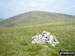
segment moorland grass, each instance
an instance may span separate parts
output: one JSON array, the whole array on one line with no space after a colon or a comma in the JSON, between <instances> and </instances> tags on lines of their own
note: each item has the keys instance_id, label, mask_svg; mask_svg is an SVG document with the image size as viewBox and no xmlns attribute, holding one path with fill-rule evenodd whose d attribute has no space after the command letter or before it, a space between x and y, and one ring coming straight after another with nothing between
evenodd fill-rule
<instances>
[{"instance_id":1,"label":"moorland grass","mask_svg":"<svg viewBox=\"0 0 75 56\"><path fill-rule=\"evenodd\" d=\"M66 23L62 24L63 23L59 24L51 24L53 25L49 24L47 25L43 25L28 27L14 28L4 29L0 29L0 56L60 56L59 53L59 51L75 51L75 23ZM57 45L55 46L57 47L52 47L52 46L48 44L44 45L32 44L31 41L31 37L35 35L39 34L43 31L45 31L43 30L50 32L51 34L56 36L60 43Z\"/></svg>"}]
</instances>

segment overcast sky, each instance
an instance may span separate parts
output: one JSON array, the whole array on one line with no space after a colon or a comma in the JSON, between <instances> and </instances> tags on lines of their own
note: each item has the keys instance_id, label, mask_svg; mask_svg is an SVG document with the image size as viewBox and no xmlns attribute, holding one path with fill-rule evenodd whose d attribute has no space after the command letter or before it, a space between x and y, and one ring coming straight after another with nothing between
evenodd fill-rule
<instances>
[{"instance_id":1,"label":"overcast sky","mask_svg":"<svg viewBox=\"0 0 75 56\"><path fill-rule=\"evenodd\" d=\"M75 0L0 0L0 18L4 18L3 19L11 17L16 15L30 11L45 11L59 13L68 14L75 15Z\"/></svg>"}]
</instances>

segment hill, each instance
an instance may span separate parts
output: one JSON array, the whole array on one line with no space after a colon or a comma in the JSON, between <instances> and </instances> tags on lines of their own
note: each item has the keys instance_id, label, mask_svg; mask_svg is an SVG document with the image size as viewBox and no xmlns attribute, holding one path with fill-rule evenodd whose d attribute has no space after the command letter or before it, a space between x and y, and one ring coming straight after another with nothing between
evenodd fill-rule
<instances>
[{"instance_id":1,"label":"hill","mask_svg":"<svg viewBox=\"0 0 75 56\"><path fill-rule=\"evenodd\" d=\"M14 27L27 26L35 25L42 24L56 23L59 22L75 22L75 16L67 15L63 14L53 13L41 11L33 11L29 12L18 15L15 16L7 19L0 22L0 27L3 27L1 28L6 27Z\"/></svg>"},{"instance_id":2,"label":"hill","mask_svg":"<svg viewBox=\"0 0 75 56\"><path fill-rule=\"evenodd\" d=\"M4 19L0 18L0 22L1 21Z\"/></svg>"},{"instance_id":3,"label":"hill","mask_svg":"<svg viewBox=\"0 0 75 56\"><path fill-rule=\"evenodd\" d=\"M26 27L16 28L0 29L0 56L62 56L60 55L59 54L60 49L62 51L75 51L75 23L62 23L64 24L61 23L59 24L53 24L43 25L35 26L29 27L31 26ZM43 30L50 32L51 34L56 36L60 43L61 44L59 44L55 47L53 47L50 45L49 44L45 45L32 44L31 41L31 37L40 33L43 31L45 31ZM70 56L69 54L68 56Z\"/></svg>"}]
</instances>

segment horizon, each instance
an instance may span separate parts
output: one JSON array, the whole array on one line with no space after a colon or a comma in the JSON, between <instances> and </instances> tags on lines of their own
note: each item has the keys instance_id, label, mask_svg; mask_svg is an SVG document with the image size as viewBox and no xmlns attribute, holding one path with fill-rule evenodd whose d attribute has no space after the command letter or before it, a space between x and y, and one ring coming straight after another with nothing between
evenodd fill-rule
<instances>
[{"instance_id":1,"label":"horizon","mask_svg":"<svg viewBox=\"0 0 75 56\"><path fill-rule=\"evenodd\" d=\"M65 14L70 15L74 15L75 17L75 9L74 11L75 7L75 2L74 4L75 1L73 0L60 0L62 1L58 0L35 0L37 1L33 0L28 1L30 0L25 1L27 0L13 0L9 1L11 0L4 1L6 0L1 0L0 3L0 9L1 7L0 12L0 18L5 19L18 15L24 13L32 11L44 11L54 13Z\"/></svg>"},{"instance_id":2,"label":"horizon","mask_svg":"<svg viewBox=\"0 0 75 56\"><path fill-rule=\"evenodd\" d=\"M9 19L9 18L17 16L25 13L34 12L46 12L51 13L55 13L55 12L43 11L28 11L23 13L22 13L12 16L11 16L7 18L3 18L5 19ZM66 15L75 16L75 15L69 14L57 13L55 14L61 14ZM4 19L2 18L0 18L0 19Z\"/></svg>"}]
</instances>

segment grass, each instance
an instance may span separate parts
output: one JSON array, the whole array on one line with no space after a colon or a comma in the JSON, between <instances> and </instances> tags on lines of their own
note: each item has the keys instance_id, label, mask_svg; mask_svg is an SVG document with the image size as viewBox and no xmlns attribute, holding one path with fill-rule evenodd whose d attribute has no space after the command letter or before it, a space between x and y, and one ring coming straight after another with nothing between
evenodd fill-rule
<instances>
[{"instance_id":1,"label":"grass","mask_svg":"<svg viewBox=\"0 0 75 56\"><path fill-rule=\"evenodd\" d=\"M37 26L27 27L14 28L4 29L0 29L0 56L60 56L59 53L60 49L62 51L75 51L75 23L58 23L60 24L55 24L41 25ZM35 35L39 34L43 31L45 31L43 30L50 32L51 34L56 36L60 43L61 44L59 44L55 47L53 47L50 45L49 44L45 45L32 44L31 41L31 37Z\"/></svg>"}]
</instances>

